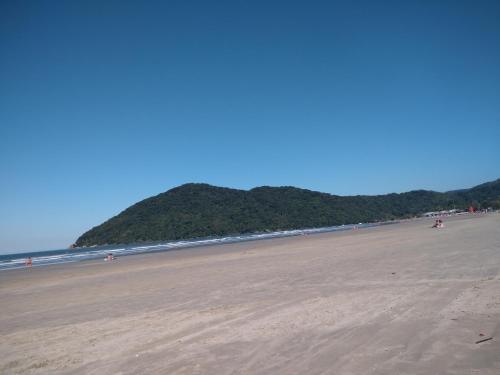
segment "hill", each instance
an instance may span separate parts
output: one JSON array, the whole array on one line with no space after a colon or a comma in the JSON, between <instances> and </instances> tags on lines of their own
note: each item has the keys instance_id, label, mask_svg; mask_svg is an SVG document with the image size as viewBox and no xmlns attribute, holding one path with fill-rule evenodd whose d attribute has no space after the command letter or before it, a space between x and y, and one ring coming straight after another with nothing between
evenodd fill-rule
<instances>
[{"instance_id":1,"label":"hill","mask_svg":"<svg viewBox=\"0 0 500 375\"><path fill-rule=\"evenodd\" d=\"M193 183L183 185L137 203L100 225L93 228L79 237L75 244L77 247L95 245L183 239L200 237L217 236L275 230L320 227L362 222L371 222L416 216L424 212L456 208L464 209L470 206L500 208L500 179L471 188L442 193L433 191L419 190L404 193L370 196L339 196L292 187L260 187L247 191Z\"/></svg>"}]
</instances>

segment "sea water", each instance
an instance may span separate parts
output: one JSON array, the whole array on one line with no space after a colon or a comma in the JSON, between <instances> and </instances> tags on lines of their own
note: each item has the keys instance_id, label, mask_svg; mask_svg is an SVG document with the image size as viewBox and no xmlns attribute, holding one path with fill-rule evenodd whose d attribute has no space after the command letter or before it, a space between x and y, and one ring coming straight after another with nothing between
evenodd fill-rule
<instances>
[{"instance_id":1,"label":"sea water","mask_svg":"<svg viewBox=\"0 0 500 375\"><path fill-rule=\"evenodd\" d=\"M32 265L34 267L96 259L104 259L110 252L115 257L144 253L158 252L184 248L250 241L256 240L294 236L318 233L341 231L391 224L396 222L386 222L382 223L365 223L309 229L285 230L281 231L247 234L231 236L185 240L123 245L111 245L72 249L54 250L0 255L0 271L25 267L25 262L28 257L32 257Z\"/></svg>"}]
</instances>

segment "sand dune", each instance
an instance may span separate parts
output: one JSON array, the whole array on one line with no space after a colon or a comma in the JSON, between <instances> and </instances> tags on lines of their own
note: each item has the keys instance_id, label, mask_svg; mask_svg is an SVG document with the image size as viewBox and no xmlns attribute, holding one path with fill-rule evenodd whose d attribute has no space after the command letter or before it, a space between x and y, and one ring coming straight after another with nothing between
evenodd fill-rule
<instances>
[{"instance_id":1,"label":"sand dune","mask_svg":"<svg viewBox=\"0 0 500 375\"><path fill-rule=\"evenodd\" d=\"M431 220L418 220L384 227L201 248L120 258L115 262L93 262L0 272L0 373L135 374L446 374L500 374L500 214L447 219L443 230L430 229ZM494 339L478 344L474 342L489 337Z\"/></svg>"}]
</instances>

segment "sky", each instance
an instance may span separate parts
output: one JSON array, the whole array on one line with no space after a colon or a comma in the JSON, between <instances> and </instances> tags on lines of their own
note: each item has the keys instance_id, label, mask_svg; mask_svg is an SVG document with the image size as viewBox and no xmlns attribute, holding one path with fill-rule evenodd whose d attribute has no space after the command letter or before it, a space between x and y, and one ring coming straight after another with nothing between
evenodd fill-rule
<instances>
[{"instance_id":1,"label":"sky","mask_svg":"<svg viewBox=\"0 0 500 375\"><path fill-rule=\"evenodd\" d=\"M470 187L500 177L500 1L187 1L23 1L5 0L0 3L0 253L65 248L80 235L138 201L190 181L242 189L265 185L276 186L288 185L341 195L378 194L423 189L442 191Z\"/></svg>"}]
</instances>

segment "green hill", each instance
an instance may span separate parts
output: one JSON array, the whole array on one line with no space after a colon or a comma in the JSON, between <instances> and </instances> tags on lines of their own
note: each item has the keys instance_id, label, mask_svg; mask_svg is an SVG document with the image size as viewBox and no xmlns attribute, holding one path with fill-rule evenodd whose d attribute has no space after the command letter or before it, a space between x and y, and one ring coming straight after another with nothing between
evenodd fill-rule
<instances>
[{"instance_id":1,"label":"green hill","mask_svg":"<svg viewBox=\"0 0 500 375\"><path fill-rule=\"evenodd\" d=\"M403 193L372 196L339 196L291 187L260 187L247 191L213 186L206 184L186 184L137 203L100 225L93 228L78 238L75 246L86 246L106 244L129 243L144 241L174 240L201 237L226 235L285 229L310 228L362 222L370 222L410 217L429 211L442 210L455 208L464 209L470 206L500 208L500 179L471 188L443 193L431 191L420 190Z\"/></svg>"}]
</instances>

